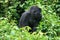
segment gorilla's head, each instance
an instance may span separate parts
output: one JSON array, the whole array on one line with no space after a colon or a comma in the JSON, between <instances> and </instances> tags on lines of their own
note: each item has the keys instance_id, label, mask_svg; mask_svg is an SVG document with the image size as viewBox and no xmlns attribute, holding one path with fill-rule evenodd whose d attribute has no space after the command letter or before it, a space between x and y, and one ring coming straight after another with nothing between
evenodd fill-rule
<instances>
[{"instance_id":1,"label":"gorilla's head","mask_svg":"<svg viewBox=\"0 0 60 40\"><path fill-rule=\"evenodd\" d=\"M32 15L36 18L40 15L41 11L41 10L42 9L37 6L32 6L30 9L30 11L31 15Z\"/></svg>"}]
</instances>

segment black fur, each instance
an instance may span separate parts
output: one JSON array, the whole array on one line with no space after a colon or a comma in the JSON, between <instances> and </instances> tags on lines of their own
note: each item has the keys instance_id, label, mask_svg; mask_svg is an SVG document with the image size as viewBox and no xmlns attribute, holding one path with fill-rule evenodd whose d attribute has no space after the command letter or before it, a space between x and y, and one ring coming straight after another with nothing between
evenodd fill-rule
<instances>
[{"instance_id":1,"label":"black fur","mask_svg":"<svg viewBox=\"0 0 60 40\"><path fill-rule=\"evenodd\" d=\"M40 8L36 6L32 6L29 11L24 12L21 17L19 21L19 27L22 27L27 26L31 27L32 30L29 31L33 31L32 32L36 30L36 26L38 25L39 21L41 21L42 17L41 12L41 8Z\"/></svg>"}]
</instances>

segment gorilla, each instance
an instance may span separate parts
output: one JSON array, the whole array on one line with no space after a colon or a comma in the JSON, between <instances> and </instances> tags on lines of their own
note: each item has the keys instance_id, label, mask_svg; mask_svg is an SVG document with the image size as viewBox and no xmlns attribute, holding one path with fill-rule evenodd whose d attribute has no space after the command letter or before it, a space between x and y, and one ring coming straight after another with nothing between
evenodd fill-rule
<instances>
[{"instance_id":1,"label":"gorilla","mask_svg":"<svg viewBox=\"0 0 60 40\"><path fill-rule=\"evenodd\" d=\"M29 9L31 10L25 11L27 12L22 13L22 15L19 21L19 27L23 27L28 26L32 29L30 30L28 31L31 32L37 31L36 30L36 25L37 27L40 20L41 22L42 17L41 12L41 8L40 8L37 6L33 6Z\"/></svg>"}]
</instances>

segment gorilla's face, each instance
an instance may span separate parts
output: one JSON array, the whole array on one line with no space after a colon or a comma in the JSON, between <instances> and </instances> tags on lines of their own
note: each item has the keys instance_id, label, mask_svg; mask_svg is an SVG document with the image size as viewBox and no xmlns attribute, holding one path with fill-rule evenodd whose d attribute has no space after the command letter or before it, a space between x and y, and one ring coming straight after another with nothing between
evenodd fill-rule
<instances>
[{"instance_id":1,"label":"gorilla's face","mask_svg":"<svg viewBox=\"0 0 60 40\"><path fill-rule=\"evenodd\" d=\"M36 18L39 14L40 16L40 11L39 10L35 10L33 13L33 14Z\"/></svg>"}]
</instances>

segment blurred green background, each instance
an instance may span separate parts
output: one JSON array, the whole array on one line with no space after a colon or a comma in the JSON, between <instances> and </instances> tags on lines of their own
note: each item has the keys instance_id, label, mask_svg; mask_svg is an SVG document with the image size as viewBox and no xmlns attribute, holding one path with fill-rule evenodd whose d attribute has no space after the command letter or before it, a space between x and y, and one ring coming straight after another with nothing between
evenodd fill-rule
<instances>
[{"instance_id":1,"label":"blurred green background","mask_svg":"<svg viewBox=\"0 0 60 40\"><path fill-rule=\"evenodd\" d=\"M26 0L25 2L21 2L21 0L0 0L0 40L60 40L60 0ZM17 24L18 26L18 21L21 16L21 13L30 9L31 5L32 6L35 5L36 5L42 9L42 17L43 17L40 23L37 28L37 31L33 32L34 33L29 33L28 31L30 28L28 26L23 28L18 28ZM19 16L19 14L20 14L20 15Z\"/></svg>"}]
</instances>

